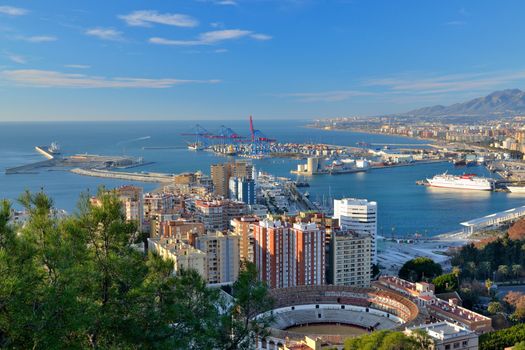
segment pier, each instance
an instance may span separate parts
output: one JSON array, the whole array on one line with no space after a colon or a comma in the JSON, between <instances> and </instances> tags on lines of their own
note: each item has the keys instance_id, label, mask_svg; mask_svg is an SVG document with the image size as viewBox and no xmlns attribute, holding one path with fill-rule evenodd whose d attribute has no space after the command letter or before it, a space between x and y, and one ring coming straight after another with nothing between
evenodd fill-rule
<instances>
[{"instance_id":1,"label":"pier","mask_svg":"<svg viewBox=\"0 0 525 350\"><path fill-rule=\"evenodd\" d=\"M73 168L71 172L79 175L96 177L103 178L107 178L127 180L141 182L161 183L165 183L172 182L174 175L170 174L154 173L147 173L143 172L137 173L111 171L107 170L95 169L89 169Z\"/></svg>"}]
</instances>

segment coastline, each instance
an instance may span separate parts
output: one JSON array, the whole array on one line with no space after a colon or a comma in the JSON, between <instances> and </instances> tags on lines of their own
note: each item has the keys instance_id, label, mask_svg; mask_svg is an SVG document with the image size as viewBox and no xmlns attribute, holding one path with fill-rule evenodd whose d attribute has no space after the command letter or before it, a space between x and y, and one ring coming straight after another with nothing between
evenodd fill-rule
<instances>
[{"instance_id":1,"label":"coastline","mask_svg":"<svg viewBox=\"0 0 525 350\"><path fill-rule=\"evenodd\" d=\"M439 147L439 146L435 144L439 141L438 140L429 138L416 137L405 135L392 134L384 133L373 130L355 128L339 129L334 129L332 128L328 129L314 126L310 125L305 125L304 127L308 128L328 131L347 132L355 132L359 133L368 134L388 136L404 138L414 140L429 141L429 144L421 144L422 146Z\"/></svg>"}]
</instances>

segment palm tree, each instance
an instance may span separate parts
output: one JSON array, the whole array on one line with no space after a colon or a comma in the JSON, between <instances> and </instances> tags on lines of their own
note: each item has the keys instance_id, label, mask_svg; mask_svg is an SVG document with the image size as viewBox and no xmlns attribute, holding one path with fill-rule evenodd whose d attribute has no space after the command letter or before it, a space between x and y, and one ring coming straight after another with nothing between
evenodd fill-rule
<instances>
[{"instance_id":1,"label":"palm tree","mask_svg":"<svg viewBox=\"0 0 525 350\"><path fill-rule=\"evenodd\" d=\"M493 285L493 283L490 279L486 279L485 284L486 289L487 287L487 292L490 296L491 292L491 289Z\"/></svg>"},{"instance_id":2,"label":"palm tree","mask_svg":"<svg viewBox=\"0 0 525 350\"><path fill-rule=\"evenodd\" d=\"M504 277L508 276L509 272L509 267L506 265L499 265L498 268L498 274L499 274L503 277Z\"/></svg>"},{"instance_id":3,"label":"palm tree","mask_svg":"<svg viewBox=\"0 0 525 350\"><path fill-rule=\"evenodd\" d=\"M513 264L511 268L512 272L516 278L519 278L521 276L522 270L522 266L519 264Z\"/></svg>"},{"instance_id":4,"label":"palm tree","mask_svg":"<svg viewBox=\"0 0 525 350\"><path fill-rule=\"evenodd\" d=\"M452 270L452 274L454 275L457 280L457 285L459 289L460 284L459 277L461 273L461 269L459 267L455 266L454 266Z\"/></svg>"},{"instance_id":5,"label":"palm tree","mask_svg":"<svg viewBox=\"0 0 525 350\"><path fill-rule=\"evenodd\" d=\"M491 262L489 261L482 261L481 264L482 270L486 272L486 277L489 278L490 278L491 268Z\"/></svg>"}]
</instances>

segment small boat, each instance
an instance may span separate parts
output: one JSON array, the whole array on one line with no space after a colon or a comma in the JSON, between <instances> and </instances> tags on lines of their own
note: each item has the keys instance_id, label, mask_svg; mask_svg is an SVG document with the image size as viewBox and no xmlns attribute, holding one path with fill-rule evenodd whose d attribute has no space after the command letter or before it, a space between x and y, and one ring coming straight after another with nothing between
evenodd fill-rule
<instances>
[{"instance_id":1,"label":"small boat","mask_svg":"<svg viewBox=\"0 0 525 350\"><path fill-rule=\"evenodd\" d=\"M199 151L204 149L204 145L202 143L198 142L194 143L189 143L188 145L188 149L191 150Z\"/></svg>"}]
</instances>

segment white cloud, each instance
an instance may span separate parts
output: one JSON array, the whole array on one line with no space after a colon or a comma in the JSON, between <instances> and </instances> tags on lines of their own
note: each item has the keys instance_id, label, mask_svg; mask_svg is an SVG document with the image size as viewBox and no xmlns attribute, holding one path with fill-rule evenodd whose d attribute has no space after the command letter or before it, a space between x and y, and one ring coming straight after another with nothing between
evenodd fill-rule
<instances>
[{"instance_id":1,"label":"white cloud","mask_svg":"<svg viewBox=\"0 0 525 350\"><path fill-rule=\"evenodd\" d=\"M0 77L8 81L10 81L22 86L41 87L74 88L146 88L157 89L170 88L180 84L201 83L211 84L221 82L218 80L192 80L165 78L156 79L144 78L118 77L113 78L80 74L72 74L46 70L26 69L28 70L5 70L0 72Z\"/></svg>"},{"instance_id":2,"label":"white cloud","mask_svg":"<svg viewBox=\"0 0 525 350\"><path fill-rule=\"evenodd\" d=\"M123 40L122 33L122 32L116 30L111 28L106 28L96 27L98 28L93 28L89 29L84 33L87 35L97 37L101 39L106 40L118 41Z\"/></svg>"},{"instance_id":3,"label":"white cloud","mask_svg":"<svg viewBox=\"0 0 525 350\"><path fill-rule=\"evenodd\" d=\"M163 45L186 46L206 45L210 45L224 41L239 39L245 37L249 37L256 40L268 40L272 38L267 35L254 33L248 30L232 29L225 30L219 30L206 32L199 35L197 39L191 40L174 40L156 37L149 38L149 42L151 43Z\"/></svg>"},{"instance_id":4,"label":"white cloud","mask_svg":"<svg viewBox=\"0 0 525 350\"><path fill-rule=\"evenodd\" d=\"M297 99L302 102L338 102L350 99L354 97L367 96L374 95L374 93L364 91L348 90L333 90L335 91L313 92L301 92L287 93L279 95L281 97L293 97Z\"/></svg>"},{"instance_id":5,"label":"white cloud","mask_svg":"<svg viewBox=\"0 0 525 350\"><path fill-rule=\"evenodd\" d=\"M40 36L18 37L19 40L21 40L33 43L51 42L57 40L57 37L53 36L45 36L44 35Z\"/></svg>"},{"instance_id":6,"label":"white cloud","mask_svg":"<svg viewBox=\"0 0 525 350\"><path fill-rule=\"evenodd\" d=\"M21 55L10 53L6 53L7 58L13 62L15 63L22 64L26 64L27 62L27 58Z\"/></svg>"},{"instance_id":7,"label":"white cloud","mask_svg":"<svg viewBox=\"0 0 525 350\"><path fill-rule=\"evenodd\" d=\"M425 94L448 93L466 91L484 91L494 89L503 88L514 82L525 80L525 71L515 71L511 72L497 71L496 72L470 73L427 76L426 77L407 75L408 74L378 79L370 79L363 82L367 86L372 86L386 88L388 92L399 93Z\"/></svg>"},{"instance_id":8,"label":"white cloud","mask_svg":"<svg viewBox=\"0 0 525 350\"><path fill-rule=\"evenodd\" d=\"M197 20L190 16L182 14L164 13L159 13L153 10L143 10L139 11L135 11L127 15L123 15L117 16L121 19L125 21L128 25L133 26L141 26L146 27L151 26L152 23L157 24L161 24L173 26L184 27L195 27L199 24Z\"/></svg>"},{"instance_id":9,"label":"white cloud","mask_svg":"<svg viewBox=\"0 0 525 350\"><path fill-rule=\"evenodd\" d=\"M19 16L26 15L29 11L25 9L16 7L8 6L0 6L0 14L8 15L13 16Z\"/></svg>"},{"instance_id":10,"label":"white cloud","mask_svg":"<svg viewBox=\"0 0 525 350\"><path fill-rule=\"evenodd\" d=\"M272 36L264 34L253 34L250 36L254 39L262 41L271 40L272 38Z\"/></svg>"},{"instance_id":11,"label":"white cloud","mask_svg":"<svg viewBox=\"0 0 525 350\"><path fill-rule=\"evenodd\" d=\"M215 4L220 5L231 6L235 6L239 4L236 1L232 0L219 0L221 1L216 1Z\"/></svg>"},{"instance_id":12,"label":"white cloud","mask_svg":"<svg viewBox=\"0 0 525 350\"><path fill-rule=\"evenodd\" d=\"M67 68L82 69L88 69L92 67L90 65L78 64L68 64L63 66Z\"/></svg>"}]
</instances>

